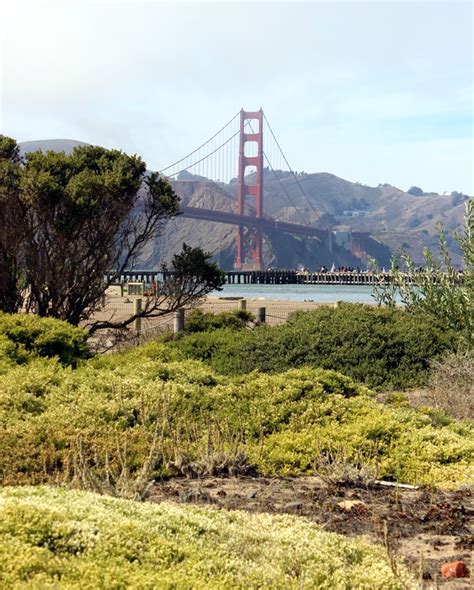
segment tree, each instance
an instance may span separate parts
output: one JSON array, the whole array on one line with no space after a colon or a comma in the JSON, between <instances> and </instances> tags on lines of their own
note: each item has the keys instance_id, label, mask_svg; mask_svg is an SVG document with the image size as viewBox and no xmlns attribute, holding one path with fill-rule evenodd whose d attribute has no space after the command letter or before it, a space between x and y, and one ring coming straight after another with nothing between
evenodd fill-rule
<instances>
[{"instance_id":1,"label":"tree","mask_svg":"<svg viewBox=\"0 0 474 590\"><path fill-rule=\"evenodd\" d=\"M155 173L147 173L145 164L140 157L94 146L80 146L69 155L59 152L31 152L21 162L15 141L1 136L3 148L1 187L2 202L1 229L14 236L6 243L0 269L0 275L14 275L18 285L23 280L24 305L39 315L59 318L76 325L87 321L91 333L102 327L125 328L135 317L122 321L93 322L90 318L100 308L106 288L126 269L133 269L141 249L160 232L167 220L179 214L179 199L168 182ZM162 296L149 299L139 316L158 315L172 311L181 305L220 286L224 281L218 267L209 263L209 255L186 246L180 257L175 257L167 285L160 292L168 294L165 302ZM2 309L10 311L5 304Z\"/></svg>"},{"instance_id":2,"label":"tree","mask_svg":"<svg viewBox=\"0 0 474 590\"><path fill-rule=\"evenodd\" d=\"M451 205L454 207L464 202L469 199L469 196L457 191L452 191L450 195L451 197Z\"/></svg>"},{"instance_id":3,"label":"tree","mask_svg":"<svg viewBox=\"0 0 474 590\"><path fill-rule=\"evenodd\" d=\"M417 196L423 196L424 194L423 190L419 187L415 186L413 186L409 188L407 192L412 195Z\"/></svg>"},{"instance_id":4,"label":"tree","mask_svg":"<svg viewBox=\"0 0 474 590\"><path fill-rule=\"evenodd\" d=\"M210 254L204 252L199 248L193 248L183 243L183 249L179 254L175 254L169 267L164 264L162 268L165 279L156 292L148 295L143 300L143 308L132 315L120 321L109 319L92 322L89 326L89 332L92 334L101 329L123 329L139 318L153 318L161 316L193 303L198 299L211 291L220 289L224 282L224 274L215 263L210 262Z\"/></svg>"},{"instance_id":5,"label":"tree","mask_svg":"<svg viewBox=\"0 0 474 590\"><path fill-rule=\"evenodd\" d=\"M440 254L437 259L429 249L424 250L424 266L417 270L413 261L409 255L404 253L398 258L392 258L391 280L388 285L382 276L374 289L373 296L380 305L395 306L398 297L409 312L421 313L442 322L446 327L458 333L465 348L471 350L474 346L474 199L465 202L464 228L461 233L454 231L453 236L459 245L463 258L463 267L460 271L454 267L450 257L446 234L443 227L439 225L438 243ZM406 269L403 273L399 268L402 263Z\"/></svg>"},{"instance_id":6,"label":"tree","mask_svg":"<svg viewBox=\"0 0 474 590\"><path fill-rule=\"evenodd\" d=\"M21 161L19 149L14 140L0 135L0 309L10 313L15 313L20 309L23 303L23 292L21 283L22 277L19 261L20 244L24 238L24 227L22 223L24 218L22 205L19 199L19 189L21 169Z\"/></svg>"}]
</instances>

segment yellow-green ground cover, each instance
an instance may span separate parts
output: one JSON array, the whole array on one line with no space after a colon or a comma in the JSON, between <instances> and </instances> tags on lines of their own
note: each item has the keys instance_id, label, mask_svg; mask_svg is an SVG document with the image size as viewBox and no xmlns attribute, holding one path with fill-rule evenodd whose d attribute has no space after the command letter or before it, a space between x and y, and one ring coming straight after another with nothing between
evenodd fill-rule
<instances>
[{"instance_id":1,"label":"yellow-green ground cover","mask_svg":"<svg viewBox=\"0 0 474 590\"><path fill-rule=\"evenodd\" d=\"M262 475L296 475L314 473L334 461L359 466L369 465L379 477L407 483L453 487L474 482L474 426L472 422L459 422L438 412L413 410L396 396L391 404L379 404L368 389L334 371L305 368L274 374L251 373L243 376L221 376L200 361L185 360L164 343L153 343L128 352L82 361L77 368L65 367L54 359L32 358L25 364L5 361L0 376L0 481L5 485L49 483L70 483L94 489L110 490L147 477L189 474L253 472Z\"/></svg>"},{"instance_id":2,"label":"yellow-green ground cover","mask_svg":"<svg viewBox=\"0 0 474 590\"><path fill-rule=\"evenodd\" d=\"M303 517L258 515L234 511L229 512L163 503L159 505L144 504L82 492L49 487L0 488L0 587L5 588L47 588L113 589L128 588L147 589L248 589L253 588L292 589L313 588L333 590L366 589L394 590L418 587L402 565L391 566L384 550L359 539L351 540L336 534L324 532Z\"/></svg>"}]
</instances>

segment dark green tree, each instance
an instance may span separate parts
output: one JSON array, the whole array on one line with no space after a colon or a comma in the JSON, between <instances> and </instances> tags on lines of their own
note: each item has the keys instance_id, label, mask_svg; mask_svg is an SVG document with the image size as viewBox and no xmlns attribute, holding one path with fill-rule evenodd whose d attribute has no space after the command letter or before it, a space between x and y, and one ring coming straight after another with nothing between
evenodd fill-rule
<instances>
[{"instance_id":1,"label":"dark green tree","mask_svg":"<svg viewBox=\"0 0 474 590\"><path fill-rule=\"evenodd\" d=\"M184 243L182 251L174 255L171 264L162 266L164 280L157 291L143 298L143 308L132 316L119 321L112 319L93 322L89 328L90 333L105 329L124 329L138 318L152 318L161 316L193 303L201 297L214 290L219 290L224 282L225 276L215 263L210 262L211 254L204 252L199 248L193 248Z\"/></svg>"},{"instance_id":2,"label":"dark green tree","mask_svg":"<svg viewBox=\"0 0 474 590\"><path fill-rule=\"evenodd\" d=\"M0 309L10 313L18 312L23 303L22 275L20 262L21 258L21 244L24 239L24 211L20 197L21 160L18 146L13 139L0 135Z\"/></svg>"},{"instance_id":3,"label":"dark green tree","mask_svg":"<svg viewBox=\"0 0 474 590\"><path fill-rule=\"evenodd\" d=\"M69 155L59 152L31 152L21 162L15 140L1 136L4 153L0 195L6 195L2 203L1 228L12 228L13 237L6 240L10 252L15 245L15 255L4 255L1 263L0 274L13 275L18 284L21 279L25 287L22 291L26 308L40 315L66 320L74 325L87 322L92 333L100 328L124 328L136 318L131 317L124 321L93 322L89 319L101 307L106 288L126 269L132 269L143 247L158 235L167 221L179 213L179 199L168 182L155 173L147 173L145 164L140 157L94 146L80 146ZM172 263L180 266L175 273L169 275L172 286L164 286L162 292L169 292L167 299L150 297L140 314L144 317L167 313L222 284L222 275L202 251L186 247L181 256ZM5 305L2 309L14 312ZM199 263L199 271L193 266Z\"/></svg>"},{"instance_id":4,"label":"dark green tree","mask_svg":"<svg viewBox=\"0 0 474 590\"><path fill-rule=\"evenodd\" d=\"M409 188L407 192L412 195L417 196L423 196L424 194L423 190L419 187L415 186L413 186Z\"/></svg>"}]
</instances>

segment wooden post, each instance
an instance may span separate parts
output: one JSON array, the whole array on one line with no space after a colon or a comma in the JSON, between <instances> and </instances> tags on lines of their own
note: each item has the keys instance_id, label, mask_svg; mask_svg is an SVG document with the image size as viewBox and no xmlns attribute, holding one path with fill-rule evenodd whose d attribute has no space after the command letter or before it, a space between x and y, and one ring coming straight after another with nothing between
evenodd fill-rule
<instances>
[{"instance_id":1,"label":"wooden post","mask_svg":"<svg viewBox=\"0 0 474 590\"><path fill-rule=\"evenodd\" d=\"M184 332L185 317L184 308L180 308L175 312L174 317L174 333Z\"/></svg>"},{"instance_id":2,"label":"wooden post","mask_svg":"<svg viewBox=\"0 0 474 590\"><path fill-rule=\"evenodd\" d=\"M238 303L238 309L241 310L245 311L246 309L246 299L240 299Z\"/></svg>"},{"instance_id":3,"label":"wooden post","mask_svg":"<svg viewBox=\"0 0 474 590\"><path fill-rule=\"evenodd\" d=\"M261 323L265 323L266 317L266 308L264 307L259 307L257 310L257 314L256 316L257 322Z\"/></svg>"},{"instance_id":4,"label":"wooden post","mask_svg":"<svg viewBox=\"0 0 474 590\"><path fill-rule=\"evenodd\" d=\"M134 315L141 312L142 310L142 299L140 298L135 298L133 301L133 313ZM136 318L134 323L136 332L139 333L141 332L141 317L137 317L139 318Z\"/></svg>"}]
</instances>

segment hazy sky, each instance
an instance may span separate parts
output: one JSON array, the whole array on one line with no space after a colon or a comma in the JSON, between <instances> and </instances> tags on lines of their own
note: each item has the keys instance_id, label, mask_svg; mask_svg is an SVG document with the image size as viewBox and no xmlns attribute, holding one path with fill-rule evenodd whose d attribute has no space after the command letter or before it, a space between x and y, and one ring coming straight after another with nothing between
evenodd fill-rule
<instances>
[{"instance_id":1,"label":"hazy sky","mask_svg":"<svg viewBox=\"0 0 474 590\"><path fill-rule=\"evenodd\" d=\"M426 191L461 191L474 195L473 158L473 3L456 1L286 2L175 2L104 1L24 2L17 0L1 7L1 85L0 132L20 140L70 138L141 154L150 168L159 169L191 151L210 136L242 107L252 111L262 106L295 170L330 172L347 179L373 185L386 182L404 189L416 184Z\"/></svg>"}]
</instances>

